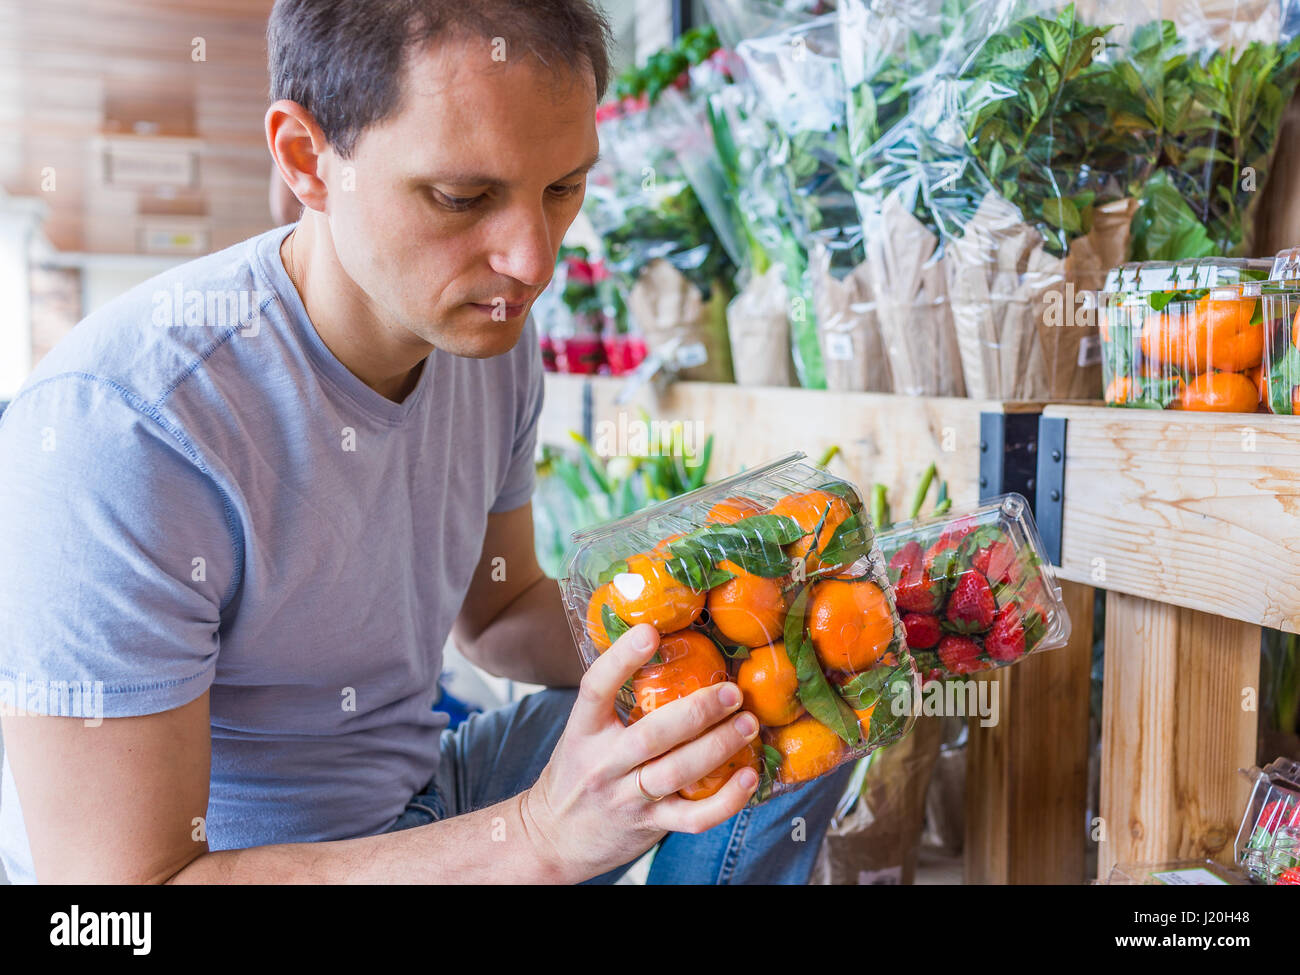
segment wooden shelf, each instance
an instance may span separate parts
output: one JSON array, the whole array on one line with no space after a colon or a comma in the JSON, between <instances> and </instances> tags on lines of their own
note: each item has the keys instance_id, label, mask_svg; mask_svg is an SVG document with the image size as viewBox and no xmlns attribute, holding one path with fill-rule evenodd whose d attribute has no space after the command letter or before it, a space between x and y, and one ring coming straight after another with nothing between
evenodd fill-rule
<instances>
[{"instance_id":1,"label":"wooden shelf","mask_svg":"<svg viewBox=\"0 0 1300 975\"><path fill-rule=\"evenodd\" d=\"M643 406L654 420L697 422L701 438L715 433L712 469L717 476L751 468L795 450L802 450L813 460L833 444L842 449L831 469L866 490L876 482L885 484L897 518L930 461L937 459L940 477L947 480L954 506L973 505L979 500L980 413L1038 413L1042 403L987 401L958 398L925 398L873 393L845 393L784 387L755 387L684 381L671 384L662 394L646 385L626 405L615 402L628 382L623 378L548 374L541 438L544 442L569 443L568 430L584 430L583 396L589 395L593 443L600 434L602 421L613 425L638 419Z\"/></svg>"},{"instance_id":2,"label":"wooden shelf","mask_svg":"<svg viewBox=\"0 0 1300 975\"><path fill-rule=\"evenodd\" d=\"M1067 420L1061 576L1074 581L1245 622L1300 632L1300 575L1294 570L1300 559L1300 420L1263 414L1213 414L1052 405L1043 414Z\"/></svg>"}]
</instances>

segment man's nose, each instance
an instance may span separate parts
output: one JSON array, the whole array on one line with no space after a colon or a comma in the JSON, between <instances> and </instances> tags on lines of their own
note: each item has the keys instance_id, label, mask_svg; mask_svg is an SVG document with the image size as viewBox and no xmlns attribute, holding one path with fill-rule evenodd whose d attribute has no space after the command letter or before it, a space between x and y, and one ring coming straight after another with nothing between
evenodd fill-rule
<instances>
[{"instance_id":1,"label":"man's nose","mask_svg":"<svg viewBox=\"0 0 1300 975\"><path fill-rule=\"evenodd\" d=\"M544 208L519 208L493 232L500 234L500 238L492 242L492 266L494 271L533 287L539 287L548 282L553 272L559 243L552 243L552 233L559 231L559 227L553 227Z\"/></svg>"}]
</instances>

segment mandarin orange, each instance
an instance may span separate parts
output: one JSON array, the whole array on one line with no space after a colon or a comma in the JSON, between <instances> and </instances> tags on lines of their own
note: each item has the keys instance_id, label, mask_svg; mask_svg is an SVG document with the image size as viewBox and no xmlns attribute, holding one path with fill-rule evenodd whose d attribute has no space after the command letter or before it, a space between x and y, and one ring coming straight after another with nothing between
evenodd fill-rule
<instances>
[{"instance_id":1,"label":"mandarin orange","mask_svg":"<svg viewBox=\"0 0 1300 975\"><path fill-rule=\"evenodd\" d=\"M749 656L740 665L736 680L743 694L743 708L755 715L761 725L772 727L788 724L804 713L805 709L797 695L799 683L795 668L789 658L783 640L769 645L751 649Z\"/></svg>"}]
</instances>

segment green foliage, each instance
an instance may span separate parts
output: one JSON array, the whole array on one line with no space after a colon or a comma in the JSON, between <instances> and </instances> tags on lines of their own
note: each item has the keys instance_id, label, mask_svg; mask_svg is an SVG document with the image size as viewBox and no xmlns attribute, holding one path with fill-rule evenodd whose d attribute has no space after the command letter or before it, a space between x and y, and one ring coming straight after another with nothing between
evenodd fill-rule
<instances>
[{"instance_id":1,"label":"green foliage","mask_svg":"<svg viewBox=\"0 0 1300 975\"><path fill-rule=\"evenodd\" d=\"M1242 49L1228 48L1200 57L1188 50L1170 21L1160 21L1137 29L1130 51L1099 79L1099 89L1105 95L1107 115L1097 133L1112 154L1129 162L1124 170L1126 192L1139 200L1131 257L1136 260L1177 259L1215 254L1236 255L1243 251L1248 206L1262 188L1285 106L1300 79L1300 37L1283 44L1251 43Z\"/></svg>"},{"instance_id":2,"label":"green foliage","mask_svg":"<svg viewBox=\"0 0 1300 975\"><path fill-rule=\"evenodd\" d=\"M539 563L549 577L558 578L572 532L628 515L654 504L702 486L712 457L713 439L711 434L697 454L687 452L680 438L674 437L671 442L654 445L649 456L602 458L582 435L571 431L577 454L543 443L536 468L537 484L534 498L535 544ZM597 582L604 583L627 569L625 561L610 566ZM642 420L648 424L649 416L642 411Z\"/></svg>"}]
</instances>

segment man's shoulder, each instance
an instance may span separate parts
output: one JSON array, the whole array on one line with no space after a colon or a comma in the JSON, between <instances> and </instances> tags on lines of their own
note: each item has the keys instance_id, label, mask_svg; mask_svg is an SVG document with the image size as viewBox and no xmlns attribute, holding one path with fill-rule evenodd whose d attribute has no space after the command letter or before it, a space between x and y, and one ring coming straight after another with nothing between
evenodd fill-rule
<instances>
[{"instance_id":1,"label":"man's shoulder","mask_svg":"<svg viewBox=\"0 0 1300 975\"><path fill-rule=\"evenodd\" d=\"M279 228L162 272L125 292L84 318L36 366L19 394L54 379L91 381L119 386L145 402L159 403L227 341L261 328L261 315L275 298L267 277L258 266L258 248L285 228Z\"/></svg>"}]
</instances>

